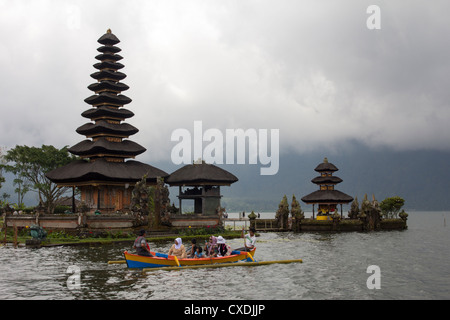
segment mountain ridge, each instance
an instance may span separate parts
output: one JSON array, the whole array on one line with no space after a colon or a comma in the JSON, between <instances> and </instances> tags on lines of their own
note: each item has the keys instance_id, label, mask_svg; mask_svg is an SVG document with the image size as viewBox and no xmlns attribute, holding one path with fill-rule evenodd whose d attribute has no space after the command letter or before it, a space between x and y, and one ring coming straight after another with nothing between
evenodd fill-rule
<instances>
[{"instance_id":1,"label":"mountain ridge","mask_svg":"<svg viewBox=\"0 0 450 320\"><path fill-rule=\"evenodd\" d=\"M239 181L228 187L222 187L222 206L226 207L228 212L237 211L276 211L283 196L287 196L290 204L293 194L299 200L303 210L311 210L311 206L305 204L299 199L319 188L310 181L319 174L313 169L324 160L324 156L340 170L333 174L339 177L344 181L336 185L336 189L358 199L360 203L366 193L371 201L373 194L378 201L393 196L399 196L405 199L405 209L440 211L450 208L450 152L446 151L422 150L398 151L386 148L371 148L361 145L354 144L340 148L336 147L332 151L324 149L302 154L281 154L279 172L272 176L260 176L260 165L217 165L237 176ZM0 191L0 195L5 192L10 194L9 202L14 203L16 198L12 184L13 176L7 173L3 173L6 181ZM155 162L151 164L170 173L181 167L168 162ZM34 192L29 192L25 197L25 205L35 205L37 196ZM177 195L179 188L169 187L171 201L178 205ZM344 206L346 212L349 206Z\"/></svg>"}]
</instances>

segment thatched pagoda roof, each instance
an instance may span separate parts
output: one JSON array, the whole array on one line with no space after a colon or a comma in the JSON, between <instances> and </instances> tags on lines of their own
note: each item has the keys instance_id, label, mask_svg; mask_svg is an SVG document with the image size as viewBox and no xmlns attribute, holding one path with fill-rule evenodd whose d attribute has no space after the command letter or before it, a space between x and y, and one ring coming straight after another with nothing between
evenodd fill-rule
<instances>
[{"instance_id":1,"label":"thatched pagoda roof","mask_svg":"<svg viewBox=\"0 0 450 320\"><path fill-rule=\"evenodd\" d=\"M120 41L111 31L109 28L106 33L100 37L97 41L101 44L106 45L114 45L119 43Z\"/></svg>"},{"instance_id":2,"label":"thatched pagoda roof","mask_svg":"<svg viewBox=\"0 0 450 320\"><path fill-rule=\"evenodd\" d=\"M230 185L233 183L238 181L237 177L231 173L217 166L211 164L207 164L203 162L198 164L196 163L185 166L177 170L171 174L166 180L167 183L172 186L188 185L192 186L201 185Z\"/></svg>"},{"instance_id":3,"label":"thatched pagoda roof","mask_svg":"<svg viewBox=\"0 0 450 320\"><path fill-rule=\"evenodd\" d=\"M121 124L110 123L104 120L100 120L95 123L87 123L83 125L76 129L76 132L83 135L90 136L104 134L109 134L117 136L124 136L124 137L132 135L140 131L135 127L128 123L119 123Z\"/></svg>"},{"instance_id":4,"label":"thatched pagoda roof","mask_svg":"<svg viewBox=\"0 0 450 320\"><path fill-rule=\"evenodd\" d=\"M102 93L94 95L92 95L84 100L87 103L92 105L107 104L116 105L120 106L131 103L132 100L128 97L122 94L116 95L112 93L106 92L102 92Z\"/></svg>"},{"instance_id":5,"label":"thatched pagoda roof","mask_svg":"<svg viewBox=\"0 0 450 320\"><path fill-rule=\"evenodd\" d=\"M124 140L120 142L113 142L106 139L102 137L94 141L90 140L84 140L73 146L68 149L70 153L80 156L91 156L94 154L101 154L116 155L120 157L133 157L142 153L146 151L146 149L140 145L133 141L129 140Z\"/></svg>"},{"instance_id":6,"label":"thatched pagoda roof","mask_svg":"<svg viewBox=\"0 0 450 320\"><path fill-rule=\"evenodd\" d=\"M100 53L106 54L117 53L121 51L122 50L118 47L110 45L105 45L98 48L97 47L97 51L102 52Z\"/></svg>"},{"instance_id":7,"label":"thatched pagoda roof","mask_svg":"<svg viewBox=\"0 0 450 320\"><path fill-rule=\"evenodd\" d=\"M123 119L130 118L134 116L133 112L127 109L121 108L113 108L106 106L100 106L98 107L89 109L85 111L81 114L83 117L95 120L95 119L102 118L106 118Z\"/></svg>"},{"instance_id":8,"label":"thatched pagoda roof","mask_svg":"<svg viewBox=\"0 0 450 320\"><path fill-rule=\"evenodd\" d=\"M116 81L122 80L126 78L126 74L123 73L118 71L103 70L101 71L95 72L91 74L91 77L99 81L105 80L109 80Z\"/></svg>"},{"instance_id":9,"label":"thatched pagoda roof","mask_svg":"<svg viewBox=\"0 0 450 320\"><path fill-rule=\"evenodd\" d=\"M107 90L111 92L120 92L125 91L129 89L129 86L123 83L106 80L101 82L96 82L88 86L88 89L95 92L103 90L103 91Z\"/></svg>"},{"instance_id":10,"label":"thatched pagoda roof","mask_svg":"<svg viewBox=\"0 0 450 320\"><path fill-rule=\"evenodd\" d=\"M162 170L135 160L129 160L125 162L111 162L101 158L95 161L77 160L67 165L48 172L46 175L50 180L58 184L71 185L77 185L93 183L111 182L118 183L134 183L142 179L143 175L147 175L146 181L150 183L155 183L158 176L164 178L169 175Z\"/></svg>"},{"instance_id":11,"label":"thatched pagoda roof","mask_svg":"<svg viewBox=\"0 0 450 320\"><path fill-rule=\"evenodd\" d=\"M340 204L340 203L344 204L349 203L353 201L353 197L350 196L340 191L336 190L318 190L313 192L308 195L301 198L302 201L308 204L319 203L333 203Z\"/></svg>"},{"instance_id":12,"label":"thatched pagoda roof","mask_svg":"<svg viewBox=\"0 0 450 320\"><path fill-rule=\"evenodd\" d=\"M117 54L105 53L101 53L95 57L95 59L100 60L109 60L118 61L123 59L123 57L121 55Z\"/></svg>"},{"instance_id":13,"label":"thatched pagoda roof","mask_svg":"<svg viewBox=\"0 0 450 320\"><path fill-rule=\"evenodd\" d=\"M314 178L310 181L316 184L337 184L342 182L343 180L340 178L336 176L319 176Z\"/></svg>"},{"instance_id":14,"label":"thatched pagoda roof","mask_svg":"<svg viewBox=\"0 0 450 320\"><path fill-rule=\"evenodd\" d=\"M107 60L94 64L93 67L100 70L105 69L111 69L118 70L124 68L124 65L122 64L121 63L108 61Z\"/></svg>"},{"instance_id":15,"label":"thatched pagoda roof","mask_svg":"<svg viewBox=\"0 0 450 320\"><path fill-rule=\"evenodd\" d=\"M325 156L323 163L319 164L314 170L318 172L331 171L338 171L339 169L333 164L328 162L328 160Z\"/></svg>"}]
</instances>

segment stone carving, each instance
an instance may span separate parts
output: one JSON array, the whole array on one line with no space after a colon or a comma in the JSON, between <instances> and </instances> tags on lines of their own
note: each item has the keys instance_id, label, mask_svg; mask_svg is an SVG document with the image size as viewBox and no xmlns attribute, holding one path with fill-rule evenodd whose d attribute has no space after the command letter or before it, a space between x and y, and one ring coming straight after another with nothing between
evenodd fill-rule
<instances>
[{"instance_id":1,"label":"stone carving","mask_svg":"<svg viewBox=\"0 0 450 320\"><path fill-rule=\"evenodd\" d=\"M282 200L279 205L279 207L276 213L275 219L277 220L277 224L278 228L285 229L287 229L288 224L289 212L289 206L286 195L285 194Z\"/></svg>"},{"instance_id":2,"label":"stone carving","mask_svg":"<svg viewBox=\"0 0 450 320\"><path fill-rule=\"evenodd\" d=\"M147 223L150 228L165 225L170 226L170 211L171 209L169 195L169 191L167 187L164 183L164 179L158 177L156 187L146 185L146 175L144 175L141 180L137 182L132 192L131 205L130 205L132 213L135 216L137 225L144 223L144 218L148 217Z\"/></svg>"},{"instance_id":3,"label":"stone carving","mask_svg":"<svg viewBox=\"0 0 450 320\"><path fill-rule=\"evenodd\" d=\"M295 195L293 195L291 205L291 212L290 210L292 221L292 229L295 233L296 232L300 231L301 227L301 220L304 219L304 212L301 208L300 204L296 199Z\"/></svg>"},{"instance_id":4,"label":"stone carving","mask_svg":"<svg viewBox=\"0 0 450 320\"><path fill-rule=\"evenodd\" d=\"M351 205L351 208L349 212L348 213L349 218L353 219L357 219L359 214L360 213L358 200L356 196L355 197Z\"/></svg>"},{"instance_id":5,"label":"stone carving","mask_svg":"<svg viewBox=\"0 0 450 320\"><path fill-rule=\"evenodd\" d=\"M132 192L131 202L130 207L133 214L138 215L148 215L149 211L148 212L148 207L149 197L150 191L146 184L146 175L144 175L141 180L136 183L134 188Z\"/></svg>"}]
</instances>

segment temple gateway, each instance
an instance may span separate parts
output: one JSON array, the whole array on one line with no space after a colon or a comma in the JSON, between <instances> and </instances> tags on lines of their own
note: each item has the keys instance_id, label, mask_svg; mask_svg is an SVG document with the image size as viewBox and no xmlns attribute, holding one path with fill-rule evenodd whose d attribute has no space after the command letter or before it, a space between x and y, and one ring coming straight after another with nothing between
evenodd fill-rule
<instances>
[{"instance_id":1,"label":"temple gateway","mask_svg":"<svg viewBox=\"0 0 450 320\"><path fill-rule=\"evenodd\" d=\"M46 176L53 182L60 186L70 186L79 188L81 192L81 200L93 211L109 212L126 211L130 209L132 187L145 176L147 185L156 185L157 177L166 178L169 174L159 169L132 159L146 151L144 147L128 138L138 132L137 128L123 121L134 116L133 112L125 108L132 100L123 94L129 87L120 81L127 76L119 70L125 66L119 62L123 57L117 53L122 50L115 45L121 41L109 30L97 40L102 45L96 50L100 52L95 58L100 61L92 66L99 71L92 73L91 77L98 81L88 86L88 89L95 93L84 100L88 104L93 106L80 115L91 120L80 127L75 131L87 138L68 149L71 153L80 157L81 159L47 173Z\"/></svg>"}]
</instances>

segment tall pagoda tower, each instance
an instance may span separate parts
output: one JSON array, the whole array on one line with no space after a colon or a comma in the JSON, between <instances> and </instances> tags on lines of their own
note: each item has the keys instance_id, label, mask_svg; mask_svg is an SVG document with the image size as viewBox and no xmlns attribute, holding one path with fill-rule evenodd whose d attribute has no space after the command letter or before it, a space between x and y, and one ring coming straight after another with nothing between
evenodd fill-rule
<instances>
[{"instance_id":1,"label":"tall pagoda tower","mask_svg":"<svg viewBox=\"0 0 450 320\"><path fill-rule=\"evenodd\" d=\"M138 155L144 153L146 149L134 141L128 140L129 136L136 134L139 129L123 121L134 116L133 112L125 108L132 100L123 94L129 87L120 81L127 77L120 70L125 66L119 62L123 57L117 53L122 50L115 45L121 41L109 30L97 40L102 45L97 49L100 53L94 58L100 61L92 66L98 70L90 75L97 81L87 87L95 93L83 101L93 106L80 114L91 121L76 129L77 133L86 136L86 139L68 149L71 153L80 157L80 159L45 174L49 179L60 186L70 186L79 188L81 192L81 200L90 206L92 211L97 210L104 212L111 212L128 210L131 202L131 193L136 182L140 181L145 174L147 184L155 185L158 177L166 178L168 173L149 165L133 160Z\"/></svg>"},{"instance_id":2,"label":"tall pagoda tower","mask_svg":"<svg viewBox=\"0 0 450 320\"><path fill-rule=\"evenodd\" d=\"M313 219L314 217L314 208L315 204L318 204L318 210L319 214L327 215L332 214L337 212L337 206L339 203L341 210L341 218L342 216L342 204L347 204L353 200L352 197L342 192L335 189L335 186L344 180L332 174L339 170L334 164L330 163L325 156L323 163L319 164L314 170L321 174L310 181L319 186L319 190L313 192L300 199L307 204L313 204Z\"/></svg>"}]
</instances>

